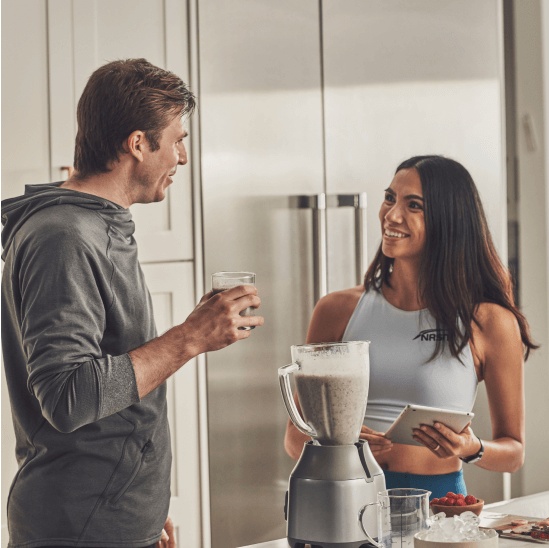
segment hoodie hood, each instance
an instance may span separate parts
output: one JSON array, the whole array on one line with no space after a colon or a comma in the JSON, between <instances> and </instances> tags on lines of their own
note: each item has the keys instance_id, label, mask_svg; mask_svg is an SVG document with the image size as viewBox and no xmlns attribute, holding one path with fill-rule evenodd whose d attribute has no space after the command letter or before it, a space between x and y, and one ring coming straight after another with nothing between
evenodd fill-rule
<instances>
[{"instance_id":1,"label":"hoodie hood","mask_svg":"<svg viewBox=\"0 0 549 548\"><path fill-rule=\"evenodd\" d=\"M134 224L132 220L130 211L108 200L94 195L59 187L63 182L55 183L26 185L24 195L1 201L2 228L2 244L3 248L2 259L4 259L13 239L21 227L32 215L45 208L67 204L97 211L103 216L107 217L110 224L114 224L117 229L127 237L131 236L134 231Z\"/></svg>"}]
</instances>

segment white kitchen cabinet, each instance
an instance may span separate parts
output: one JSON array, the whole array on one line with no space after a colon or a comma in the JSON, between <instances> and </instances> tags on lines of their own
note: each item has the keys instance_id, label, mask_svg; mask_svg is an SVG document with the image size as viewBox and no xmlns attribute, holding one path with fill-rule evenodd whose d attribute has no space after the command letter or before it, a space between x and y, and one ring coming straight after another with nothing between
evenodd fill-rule
<instances>
[{"instance_id":1,"label":"white kitchen cabinet","mask_svg":"<svg viewBox=\"0 0 549 548\"><path fill-rule=\"evenodd\" d=\"M116 0L93 0L85 2L74 0L20 0L2 3L2 199L23 194L25 184L63 180L68 174L62 168L73 164L74 140L76 132L76 105L88 77L99 66L114 59L142 57L181 76L185 82L189 82L187 15L187 4L178 0ZM194 266L191 170L180 166L164 202L132 206L141 262L151 288L159 333L184 319L194 306ZM174 456L171 512L182 546L201 546L201 505L199 472L198 387L196 362L186 365L169 383L169 404ZM9 487L17 469L14 454L14 439L8 395L2 378L2 547L7 546L6 504ZM192 136L185 141L188 148L192 147Z\"/></svg>"},{"instance_id":2,"label":"white kitchen cabinet","mask_svg":"<svg viewBox=\"0 0 549 548\"><path fill-rule=\"evenodd\" d=\"M2 50L1 54L2 66L2 150L1 155L2 199L11 197L24 193L24 184L45 182L49 181L49 139L47 47L46 1L21 0L2 4Z\"/></svg>"},{"instance_id":3,"label":"white kitchen cabinet","mask_svg":"<svg viewBox=\"0 0 549 548\"><path fill-rule=\"evenodd\" d=\"M2 200L24 193L24 184L46 182L49 178L49 137L46 3L33 0L19 0L2 4L2 118L2 145L1 160ZM10 485L17 469L15 454L15 438L11 416L11 410L2 364L1 383L1 478L1 546L7 546L6 504Z\"/></svg>"},{"instance_id":4,"label":"white kitchen cabinet","mask_svg":"<svg viewBox=\"0 0 549 548\"><path fill-rule=\"evenodd\" d=\"M171 491L170 515L177 529L178 545L198 547L201 543L200 478L200 461L198 403L198 380L197 361L193 360L181 368L177 373L168 380L168 416L170 425L173 457ZM172 326L183 322L195 306L193 265L190 261L167 264L151 264L143 265L143 269L152 298L157 329L160 335Z\"/></svg>"},{"instance_id":5,"label":"white kitchen cabinet","mask_svg":"<svg viewBox=\"0 0 549 548\"><path fill-rule=\"evenodd\" d=\"M188 84L189 78L186 4L176 0L166 0L151 2L147 0L92 0L85 2L74 0L58 0L48 3L48 17L51 144L51 180L60 180L67 177L63 167L72 165L76 130L76 105L90 75L95 69L109 61L125 58L145 58L155 65L174 71ZM136 236L140 249L140 259L142 263L167 261L188 260L193 258L191 170L180 167L164 201L153 204L132 206L132 211L136 225ZM186 141L187 146L191 145L191 138Z\"/></svg>"}]
</instances>

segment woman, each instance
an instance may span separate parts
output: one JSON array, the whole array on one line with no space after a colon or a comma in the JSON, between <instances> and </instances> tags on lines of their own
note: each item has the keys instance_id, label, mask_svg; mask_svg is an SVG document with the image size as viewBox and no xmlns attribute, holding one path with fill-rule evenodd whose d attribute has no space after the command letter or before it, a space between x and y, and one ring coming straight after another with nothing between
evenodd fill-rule
<instances>
[{"instance_id":1,"label":"woman","mask_svg":"<svg viewBox=\"0 0 549 548\"><path fill-rule=\"evenodd\" d=\"M320 300L314 310L307 337L308 342L351 340L370 340L371 373L369 398L361 438L367 440L374 455L385 472L387 487L417 487L432 491L432 497L440 497L449 491L467 494L463 477L462 460L492 471L513 472L522 467L524 456L524 405L523 366L530 350L537 347L531 339L527 322L514 304L510 277L496 253L475 184L467 170L458 162L439 156L417 156L403 162L397 169L380 209L382 242L365 276L364 285L330 294ZM480 440L469 425L458 433L439 423L413 431L419 446L392 444L383 434L407 403L467 411L473 408L478 381L486 384L492 427L492 441ZM306 438L289 420L284 446L291 457L298 458Z\"/></svg>"}]
</instances>

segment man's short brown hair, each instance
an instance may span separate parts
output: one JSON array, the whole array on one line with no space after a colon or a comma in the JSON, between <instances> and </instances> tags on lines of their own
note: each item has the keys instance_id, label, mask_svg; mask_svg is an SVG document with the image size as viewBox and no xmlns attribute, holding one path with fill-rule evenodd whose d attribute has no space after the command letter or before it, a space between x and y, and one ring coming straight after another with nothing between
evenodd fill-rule
<instances>
[{"instance_id":1,"label":"man's short brown hair","mask_svg":"<svg viewBox=\"0 0 549 548\"><path fill-rule=\"evenodd\" d=\"M145 59L125 59L111 62L100 67L90 77L77 106L77 116L78 128L75 145L74 167L78 178L109 171L109 164L118 159L119 155L124 152L123 141L134 131L139 130L143 131L153 151L158 149L161 133L176 116L191 115L195 107L195 97L177 75L153 65Z\"/></svg>"}]
</instances>

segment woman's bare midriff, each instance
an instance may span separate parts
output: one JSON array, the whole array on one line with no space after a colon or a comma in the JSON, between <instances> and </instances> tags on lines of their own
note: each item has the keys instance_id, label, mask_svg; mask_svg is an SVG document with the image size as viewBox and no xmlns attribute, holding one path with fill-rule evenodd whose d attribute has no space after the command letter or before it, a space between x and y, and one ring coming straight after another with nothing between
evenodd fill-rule
<instances>
[{"instance_id":1,"label":"woman's bare midriff","mask_svg":"<svg viewBox=\"0 0 549 548\"><path fill-rule=\"evenodd\" d=\"M458 457L454 457L446 459L441 459L432 454L429 450L423 447L408 445L394 444L390 452L376 456L376 459L383 470L424 475L432 475L445 474L455 472L461 469L461 462Z\"/></svg>"}]
</instances>

